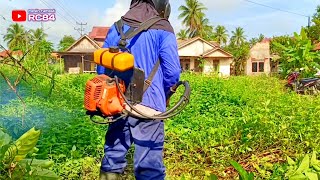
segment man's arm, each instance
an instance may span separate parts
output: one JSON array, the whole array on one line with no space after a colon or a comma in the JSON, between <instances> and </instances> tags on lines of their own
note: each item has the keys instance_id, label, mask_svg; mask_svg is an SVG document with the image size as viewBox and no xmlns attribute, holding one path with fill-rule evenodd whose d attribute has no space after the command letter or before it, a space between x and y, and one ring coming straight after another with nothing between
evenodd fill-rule
<instances>
[{"instance_id":1,"label":"man's arm","mask_svg":"<svg viewBox=\"0 0 320 180\"><path fill-rule=\"evenodd\" d=\"M167 33L170 35L167 35L163 41L162 40L160 51L161 67L163 71L164 79L164 90L166 94L170 89L170 87L171 87L179 81L181 72L181 68L180 61L178 53L177 41L175 35L171 33Z\"/></svg>"},{"instance_id":2,"label":"man's arm","mask_svg":"<svg viewBox=\"0 0 320 180\"><path fill-rule=\"evenodd\" d=\"M117 32L114 25L109 29L109 30L107 35L105 39L105 41L102 47L103 48L109 48L111 46L116 45L115 43L116 41L114 40L116 36L117 38ZM97 73L98 75L103 74L105 74L105 67L101 66L102 65L97 65Z\"/></svg>"}]
</instances>

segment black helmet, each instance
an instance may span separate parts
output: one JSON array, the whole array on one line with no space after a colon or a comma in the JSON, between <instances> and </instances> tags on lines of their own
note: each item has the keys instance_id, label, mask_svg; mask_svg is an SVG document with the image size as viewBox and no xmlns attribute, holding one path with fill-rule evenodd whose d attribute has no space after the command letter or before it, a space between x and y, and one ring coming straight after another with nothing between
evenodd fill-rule
<instances>
[{"instance_id":1,"label":"black helmet","mask_svg":"<svg viewBox=\"0 0 320 180\"><path fill-rule=\"evenodd\" d=\"M137 2L140 1L142 1L152 4L158 13L159 13L160 17L164 18L169 19L169 17L171 13L171 6L169 2L169 0L132 0L131 2L131 6L132 5Z\"/></svg>"},{"instance_id":2,"label":"black helmet","mask_svg":"<svg viewBox=\"0 0 320 180\"><path fill-rule=\"evenodd\" d=\"M160 17L166 18L168 19L170 15L171 11L171 7L169 1L170 0L152 0L153 4L160 15Z\"/></svg>"}]
</instances>

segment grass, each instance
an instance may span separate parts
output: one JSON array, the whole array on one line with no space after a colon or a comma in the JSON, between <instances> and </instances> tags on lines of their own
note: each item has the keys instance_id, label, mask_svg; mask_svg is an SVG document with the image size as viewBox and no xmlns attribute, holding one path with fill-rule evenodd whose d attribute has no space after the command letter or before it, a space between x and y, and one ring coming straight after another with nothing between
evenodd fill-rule
<instances>
[{"instance_id":1,"label":"grass","mask_svg":"<svg viewBox=\"0 0 320 180\"><path fill-rule=\"evenodd\" d=\"M234 160L238 162L248 171L253 172L257 179L282 179L286 171L286 156L294 157L316 150L319 154L320 110L320 97L306 96L297 95L284 89L284 82L274 77L232 77L225 79L202 75L186 74L182 74L182 79L189 81L192 88L192 94L190 103L182 113L172 119L167 120L165 126L166 134L165 151L165 162L168 179L203 179L213 174L222 179L233 179L238 175L231 166L230 161ZM83 94L85 82L94 75L64 75L58 77L54 91L50 97L46 96L50 82L43 81L37 88L41 95L33 93L24 96L27 104L27 111L24 125L21 125L21 106L17 100L6 101L0 108L0 121L12 134L17 136L30 127L35 126L43 131L38 146L40 150L39 158L49 157L56 162L55 171L64 179L95 179L98 175L100 160L103 154L104 137L107 127L92 124L85 115L83 108ZM132 156L133 148L129 154L129 169L123 179L134 179L132 175ZM180 96L176 94L175 101Z\"/></svg>"}]
</instances>

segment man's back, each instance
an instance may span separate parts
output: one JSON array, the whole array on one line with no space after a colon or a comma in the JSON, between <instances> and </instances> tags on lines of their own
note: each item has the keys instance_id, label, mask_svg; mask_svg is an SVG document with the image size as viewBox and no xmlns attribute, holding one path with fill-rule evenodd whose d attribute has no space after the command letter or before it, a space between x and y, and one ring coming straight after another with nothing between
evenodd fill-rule
<instances>
[{"instance_id":1,"label":"man's back","mask_svg":"<svg viewBox=\"0 0 320 180\"><path fill-rule=\"evenodd\" d=\"M178 81L180 77L181 69L177 48L177 43L176 38L174 34L164 30L150 29L147 31L139 34L128 41L128 48L135 57L135 67L142 68L145 72L145 79L148 77L154 66L160 57L160 65L158 71L154 77L151 85L145 93L141 104L156 110L163 112L166 110L166 99L165 94L169 89L173 85ZM117 46L120 39L120 35L116 30L115 26L112 26L108 34L103 47L106 48L113 46ZM108 73L109 71L100 66L98 69L98 74ZM123 31L126 32L130 27L125 24ZM128 78L122 76L123 79Z\"/></svg>"}]
</instances>

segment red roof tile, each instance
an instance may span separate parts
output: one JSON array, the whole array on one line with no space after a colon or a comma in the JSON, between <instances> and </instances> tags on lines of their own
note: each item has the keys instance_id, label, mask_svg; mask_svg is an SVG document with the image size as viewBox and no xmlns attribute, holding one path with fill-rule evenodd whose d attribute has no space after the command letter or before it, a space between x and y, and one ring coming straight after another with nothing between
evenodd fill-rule
<instances>
[{"instance_id":1,"label":"red roof tile","mask_svg":"<svg viewBox=\"0 0 320 180\"><path fill-rule=\"evenodd\" d=\"M23 52L20 50L11 52L13 51L10 50L6 51L5 49L4 51L0 52L0 57L5 58L9 57L9 53L10 55L19 56L23 56Z\"/></svg>"},{"instance_id":2,"label":"red roof tile","mask_svg":"<svg viewBox=\"0 0 320 180\"><path fill-rule=\"evenodd\" d=\"M89 37L92 39L104 39L106 36L110 28L108 27L102 27L94 26L92 30L89 34Z\"/></svg>"},{"instance_id":3,"label":"red roof tile","mask_svg":"<svg viewBox=\"0 0 320 180\"><path fill-rule=\"evenodd\" d=\"M261 42L261 43L265 43L273 41L272 40L272 38L264 38Z\"/></svg>"},{"instance_id":4,"label":"red roof tile","mask_svg":"<svg viewBox=\"0 0 320 180\"><path fill-rule=\"evenodd\" d=\"M318 44L315 44L315 46L314 50L319 51L320 49L320 43L316 43Z\"/></svg>"}]
</instances>

